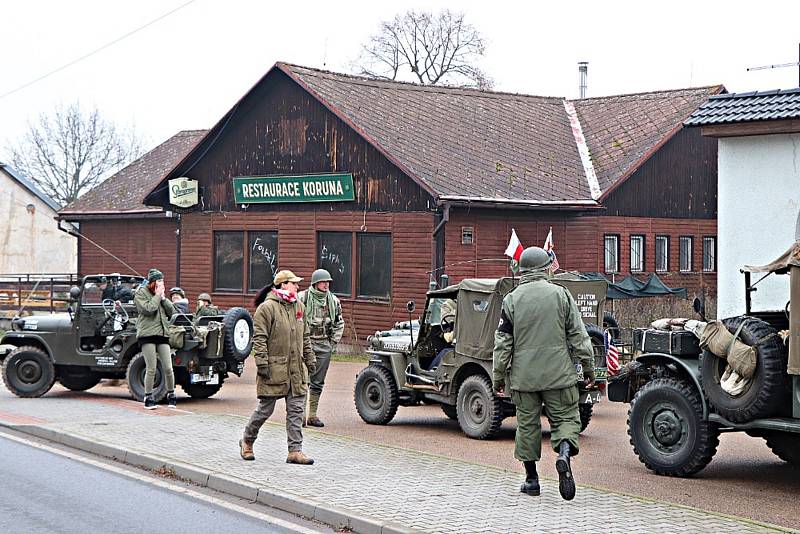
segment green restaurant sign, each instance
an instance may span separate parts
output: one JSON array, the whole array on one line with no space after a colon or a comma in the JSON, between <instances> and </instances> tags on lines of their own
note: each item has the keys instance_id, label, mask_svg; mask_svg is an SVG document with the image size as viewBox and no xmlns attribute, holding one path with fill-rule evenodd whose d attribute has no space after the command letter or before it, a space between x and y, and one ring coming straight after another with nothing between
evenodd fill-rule
<instances>
[{"instance_id":1,"label":"green restaurant sign","mask_svg":"<svg viewBox=\"0 0 800 534\"><path fill-rule=\"evenodd\" d=\"M239 204L265 203L310 202L322 202L351 201L355 199L352 174L329 174L286 176L248 177L237 177L233 178L235 202Z\"/></svg>"}]
</instances>

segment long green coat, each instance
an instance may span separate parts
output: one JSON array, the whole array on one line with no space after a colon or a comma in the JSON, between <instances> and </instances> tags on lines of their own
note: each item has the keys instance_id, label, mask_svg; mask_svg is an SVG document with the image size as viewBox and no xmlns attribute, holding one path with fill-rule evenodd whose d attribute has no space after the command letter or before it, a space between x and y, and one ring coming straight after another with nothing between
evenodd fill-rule
<instances>
[{"instance_id":1,"label":"long green coat","mask_svg":"<svg viewBox=\"0 0 800 534\"><path fill-rule=\"evenodd\" d=\"M134 297L134 301L138 314L136 322L137 334L137 338L152 336L158 336L169 337L170 333L169 328L169 322L170 318L174 313L174 307L171 301L167 298L158 296L150 292L149 288L145 284L137 289Z\"/></svg>"},{"instance_id":2,"label":"long green coat","mask_svg":"<svg viewBox=\"0 0 800 534\"><path fill-rule=\"evenodd\" d=\"M259 371L257 378L257 397L286 396L291 389L292 396L301 396L307 394L308 380L308 366L316 366L316 359L310 343L309 329L304 320L304 306L299 300L294 303L286 302L270 291L265 301L257 308L254 318L253 355ZM268 373L268 377L263 376L264 372Z\"/></svg>"},{"instance_id":3,"label":"long green coat","mask_svg":"<svg viewBox=\"0 0 800 534\"><path fill-rule=\"evenodd\" d=\"M504 298L502 309L501 322L495 334L495 345L493 355L493 380L495 384L505 381L506 374L510 374L510 384L505 385L512 390L530 392L559 389L574 386L579 378L570 355L570 349L586 369L593 369L593 351L590 339L582 322L580 313L569 291L559 285L549 282L545 273L531 273L524 275L519 286Z\"/></svg>"}]
</instances>

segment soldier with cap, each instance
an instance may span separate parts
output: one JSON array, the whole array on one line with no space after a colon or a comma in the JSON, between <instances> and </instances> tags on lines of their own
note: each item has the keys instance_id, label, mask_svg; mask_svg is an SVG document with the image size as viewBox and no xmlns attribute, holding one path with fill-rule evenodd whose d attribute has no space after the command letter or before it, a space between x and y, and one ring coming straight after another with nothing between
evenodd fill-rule
<instances>
[{"instance_id":1,"label":"soldier with cap","mask_svg":"<svg viewBox=\"0 0 800 534\"><path fill-rule=\"evenodd\" d=\"M297 296L298 285L301 279L288 270L282 270L276 274L273 283L263 288L256 298L257 309L253 320L254 330L252 353L257 367L256 385L259 402L249 421L239 442L241 459L254 461L253 445L262 426L272 414L278 399L284 399L286 406L286 425L288 449L287 463L306 465L313 464L314 460L302 453L302 427L306 401L308 378L315 370L315 359L310 340L308 326L304 320L304 306Z\"/></svg>"},{"instance_id":2,"label":"soldier with cap","mask_svg":"<svg viewBox=\"0 0 800 534\"><path fill-rule=\"evenodd\" d=\"M204 316L217 316L221 314L219 308L213 305L211 296L207 293L202 293L198 295L198 306L194 314L193 320L196 320Z\"/></svg>"},{"instance_id":3,"label":"soldier with cap","mask_svg":"<svg viewBox=\"0 0 800 534\"><path fill-rule=\"evenodd\" d=\"M549 281L548 271L553 259L543 248L529 247L523 251L520 260L521 280L519 286L504 297L500 322L496 332L493 356L493 388L497 394L504 394L507 388L517 409L517 426L514 456L525 464L526 476L521 492L531 495L540 495L540 487L535 464L541 457L541 407L546 404L551 430L551 445L558 455L556 465L559 478L559 492L565 500L573 500L576 490L569 457L577 455L580 423L576 369L571 353L581 361L585 378L590 385L594 381L593 362L593 350L578 309L570 293L563 287Z\"/></svg>"},{"instance_id":4,"label":"soldier with cap","mask_svg":"<svg viewBox=\"0 0 800 534\"><path fill-rule=\"evenodd\" d=\"M174 287L170 289L170 299L172 302L176 313L189 314L189 302L186 298L185 293L180 287Z\"/></svg>"},{"instance_id":5,"label":"soldier with cap","mask_svg":"<svg viewBox=\"0 0 800 534\"><path fill-rule=\"evenodd\" d=\"M309 410L307 414L306 422L307 426L324 427L324 423L319 418L317 414L318 407L332 355L341 339L344 331L341 303L329 288L333 279L328 271L324 269L317 269L312 273L311 282L309 289L300 293L299 298L304 303L306 323L309 325L312 345L316 358L316 371L310 376Z\"/></svg>"}]
</instances>

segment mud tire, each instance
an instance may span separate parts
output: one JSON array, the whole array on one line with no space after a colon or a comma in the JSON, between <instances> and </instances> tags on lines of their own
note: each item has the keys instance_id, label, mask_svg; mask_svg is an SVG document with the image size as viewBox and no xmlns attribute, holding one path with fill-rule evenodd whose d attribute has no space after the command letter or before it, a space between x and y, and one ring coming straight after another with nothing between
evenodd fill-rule
<instances>
[{"instance_id":1,"label":"mud tire","mask_svg":"<svg viewBox=\"0 0 800 534\"><path fill-rule=\"evenodd\" d=\"M464 434L471 438L480 440L493 438L499 432L503 418L503 411L502 400L494 394L491 383L487 377L480 375L472 375L465 379L459 388L457 398L457 419Z\"/></svg>"},{"instance_id":2,"label":"mud tire","mask_svg":"<svg viewBox=\"0 0 800 534\"><path fill-rule=\"evenodd\" d=\"M396 414L399 405L397 385L391 373L387 368L377 365L370 365L358 373L354 390L354 400L358 414L367 424L383 425L388 424Z\"/></svg>"},{"instance_id":3,"label":"mud tire","mask_svg":"<svg viewBox=\"0 0 800 534\"><path fill-rule=\"evenodd\" d=\"M24 398L35 398L43 396L51 389L55 381L55 368L51 359L42 349L32 346L20 346L7 355L3 362L2 369L2 378L7 389L16 396Z\"/></svg>"},{"instance_id":4,"label":"mud tire","mask_svg":"<svg viewBox=\"0 0 800 534\"><path fill-rule=\"evenodd\" d=\"M250 354L252 349L254 328L252 318L250 314L245 308L239 307L235 307L228 310L225 314L222 322L223 324L223 355L226 360L240 362L245 361Z\"/></svg>"},{"instance_id":5,"label":"mud tire","mask_svg":"<svg viewBox=\"0 0 800 534\"><path fill-rule=\"evenodd\" d=\"M146 363L141 352L135 355L128 364L126 375L127 386L131 395L135 400L140 402L144 400L145 391L144 380L146 369ZM152 395L156 402L160 402L167 395L166 382L163 377L161 362L157 360L157 367Z\"/></svg>"}]
</instances>

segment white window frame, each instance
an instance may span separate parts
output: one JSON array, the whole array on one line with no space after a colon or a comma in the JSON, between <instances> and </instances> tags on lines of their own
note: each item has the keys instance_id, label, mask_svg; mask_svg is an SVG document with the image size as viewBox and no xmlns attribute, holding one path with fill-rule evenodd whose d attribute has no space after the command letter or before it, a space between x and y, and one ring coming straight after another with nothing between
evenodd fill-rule
<instances>
[{"instance_id":1,"label":"white window frame","mask_svg":"<svg viewBox=\"0 0 800 534\"><path fill-rule=\"evenodd\" d=\"M635 234L630 236L630 272L645 272L645 236L640 234ZM638 243L638 251L635 251L634 243Z\"/></svg>"},{"instance_id":2,"label":"white window frame","mask_svg":"<svg viewBox=\"0 0 800 534\"><path fill-rule=\"evenodd\" d=\"M604 272L609 273L618 273L620 264L619 259L620 252L619 241L620 236L617 234L604 234ZM608 246L613 243L613 250Z\"/></svg>"},{"instance_id":3,"label":"white window frame","mask_svg":"<svg viewBox=\"0 0 800 534\"><path fill-rule=\"evenodd\" d=\"M655 240L655 272L669 272L669 236L663 235L656 235ZM659 243L663 243L663 262L659 264Z\"/></svg>"},{"instance_id":4,"label":"white window frame","mask_svg":"<svg viewBox=\"0 0 800 534\"><path fill-rule=\"evenodd\" d=\"M692 272L693 254L693 236L679 236L679 271L682 273L688 273ZM685 244L688 244L688 250L685 254Z\"/></svg>"},{"instance_id":5,"label":"white window frame","mask_svg":"<svg viewBox=\"0 0 800 534\"><path fill-rule=\"evenodd\" d=\"M716 271L716 236L704 236L702 243L702 253L703 251L702 268L703 272L709 273ZM707 266L707 259L710 255L710 266Z\"/></svg>"}]
</instances>

